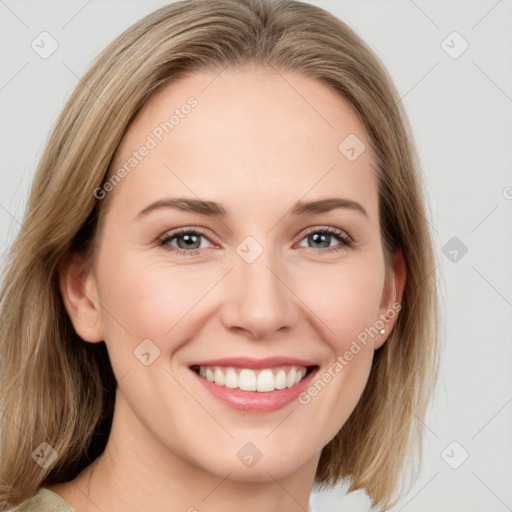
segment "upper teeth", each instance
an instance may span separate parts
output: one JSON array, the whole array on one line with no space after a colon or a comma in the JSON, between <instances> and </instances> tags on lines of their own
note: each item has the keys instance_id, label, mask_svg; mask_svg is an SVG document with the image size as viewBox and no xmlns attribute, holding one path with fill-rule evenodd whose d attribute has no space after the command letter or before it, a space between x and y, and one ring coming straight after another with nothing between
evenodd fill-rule
<instances>
[{"instance_id":1,"label":"upper teeth","mask_svg":"<svg viewBox=\"0 0 512 512\"><path fill-rule=\"evenodd\" d=\"M220 386L247 391L269 392L278 389L283 389L291 387L299 383L303 378L307 371L305 367L292 366L280 368L255 370L229 367L217 367L199 366L199 373L200 376Z\"/></svg>"}]
</instances>

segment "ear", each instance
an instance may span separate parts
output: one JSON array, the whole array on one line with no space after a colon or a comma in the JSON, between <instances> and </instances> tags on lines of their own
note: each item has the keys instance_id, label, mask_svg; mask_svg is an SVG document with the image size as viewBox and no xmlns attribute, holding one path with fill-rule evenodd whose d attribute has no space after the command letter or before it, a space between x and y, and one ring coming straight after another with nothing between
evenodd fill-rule
<instances>
[{"instance_id":1,"label":"ear","mask_svg":"<svg viewBox=\"0 0 512 512\"><path fill-rule=\"evenodd\" d=\"M379 310L379 318L376 323L378 326L378 332L374 339L374 349L376 350L382 346L388 337L398 317L402 298L406 280L406 269L404 257L401 247L398 247L393 256L392 268L387 275ZM382 327L385 331L384 333L379 333ZM385 325L381 326L381 322Z\"/></svg>"},{"instance_id":2,"label":"ear","mask_svg":"<svg viewBox=\"0 0 512 512\"><path fill-rule=\"evenodd\" d=\"M88 342L99 342L104 340L103 328L101 320L101 307L98 298L95 277L91 271L86 271L82 256L75 254L68 254L63 258L59 264L59 283L64 305L74 328L78 335L84 340Z\"/></svg>"}]
</instances>

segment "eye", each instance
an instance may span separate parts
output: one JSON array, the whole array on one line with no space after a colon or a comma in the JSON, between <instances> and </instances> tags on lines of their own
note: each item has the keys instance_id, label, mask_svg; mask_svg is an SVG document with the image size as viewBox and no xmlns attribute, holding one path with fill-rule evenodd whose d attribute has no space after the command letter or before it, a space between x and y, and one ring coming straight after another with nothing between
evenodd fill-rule
<instances>
[{"instance_id":1,"label":"eye","mask_svg":"<svg viewBox=\"0 0 512 512\"><path fill-rule=\"evenodd\" d=\"M204 231L197 228L193 229L187 228L183 228L171 233L167 233L157 240L159 246L169 247L178 254L188 254L186 255L196 254L201 249L205 248L202 243L202 239L209 240L204 234ZM176 240L176 244L172 243Z\"/></svg>"},{"instance_id":2,"label":"eye","mask_svg":"<svg viewBox=\"0 0 512 512\"><path fill-rule=\"evenodd\" d=\"M157 240L158 246L169 249L178 254L185 255L194 255L206 247L201 240L209 240L205 233L207 232L199 228L182 228L173 232L165 234ZM322 249L322 252L333 252L344 248L353 246L353 241L344 231L330 227L314 227L306 232L306 236L302 239L313 244L311 249L318 248ZM331 244L335 239L340 243L333 246Z\"/></svg>"},{"instance_id":3,"label":"eye","mask_svg":"<svg viewBox=\"0 0 512 512\"><path fill-rule=\"evenodd\" d=\"M314 227L307 232L305 237L300 241L304 240L313 244L313 248L330 249L321 252L331 252L340 250L346 247L352 247L353 242L349 236L344 231L330 227L321 227L323 228ZM338 245L332 246L330 245L333 240L340 242Z\"/></svg>"}]
</instances>

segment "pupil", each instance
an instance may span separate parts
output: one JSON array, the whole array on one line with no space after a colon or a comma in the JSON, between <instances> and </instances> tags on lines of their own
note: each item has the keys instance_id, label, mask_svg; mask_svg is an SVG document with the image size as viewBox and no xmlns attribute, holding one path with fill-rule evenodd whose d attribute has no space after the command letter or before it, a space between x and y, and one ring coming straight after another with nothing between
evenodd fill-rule
<instances>
[{"instance_id":1,"label":"pupil","mask_svg":"<svg viewBox=\"0 0 512 512\"><path fill-rule=\"evenodd\" d=\"M320 234L316 233L316 234L311 235L311 237L314 243L318 243L322 244L323 243L322 247L329 247L329 242L326 240L330 238L330 235Z\"/></svg>"},{"instance_id":2,"label":"pupil","mask_svg":"<svg viewBox=\"0 0 512 512\"><path fill-rule=\"evenodd\" d=\"M182 235L182 236L178 238L178 246L180 246L180 248L190 248L192 244L197 243L197 240L193 240L198 238L199 237L197 235L189 234L186 235ZM184 245L180 243L180 239L181 240L185 240L185 244Z\"/></svg>"}]
</instances>

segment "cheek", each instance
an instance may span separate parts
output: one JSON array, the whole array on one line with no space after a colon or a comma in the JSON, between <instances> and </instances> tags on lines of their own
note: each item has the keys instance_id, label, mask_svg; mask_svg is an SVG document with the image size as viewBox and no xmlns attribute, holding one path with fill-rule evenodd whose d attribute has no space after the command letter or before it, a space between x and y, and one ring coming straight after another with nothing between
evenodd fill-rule
<instances>
[{"instance_id":1,"label":"cheek","mask_svg":"<svg viewBox=\"0 0 512 512\"><path fill-rule=\"evenodd\" d=\"M349 349L352 341L358 338L364 338L364 333L371 329L379 318L378 314L384 283L384 266L379 270L379 264L377 260L370 265L356 264L333 266L316 273L314 281L309 277L304 276L303 282L304 286L298 291L306 304L311 304L318 321L318 326L325 341L327 341L335 353L339 355Z\"/></svg>"},{"instance_id":2,"label":"cheek","mask_svg":"<svg viewBox=\"0 0 512 512\"><path fill-rule=\"evenodd\" d=\"M325 343L329 345L330 356L298 401L309 410L309 415L325 428L316 430L319 444L326 444L338 431L348 418L355 407L365 387L371 367L374 353L372 339L376 334L374 327L377 318L384 281L384 266L380 271L378 260L370 264L339 265L334 272L332 268L316 275L314 287L303 288L302 293L305 302L312 304L319 320L317 324Z\"/></svg>"},{"instance_id":3,"label":"cheek","mask_svg":"<svg viewBox=\"0 0 512 512\"><path fill-rule=\"evenodd\" d=\"M117 360L126 360L133 357L133 352L143 340L151 340L161 353L173 351L181 341L177 334L190 319L194 317L194 307L208 288L208 283L202 283L190 270L188 273L178 268L169 268L165 269L141 265L136 260L124 259L110 260L103 263L98 279L101 284L101 302L105 306L102 318L113 366Z\"/></svg>"}]
</instances>

